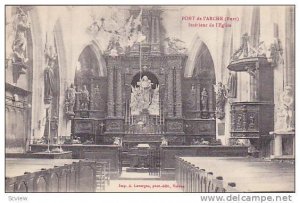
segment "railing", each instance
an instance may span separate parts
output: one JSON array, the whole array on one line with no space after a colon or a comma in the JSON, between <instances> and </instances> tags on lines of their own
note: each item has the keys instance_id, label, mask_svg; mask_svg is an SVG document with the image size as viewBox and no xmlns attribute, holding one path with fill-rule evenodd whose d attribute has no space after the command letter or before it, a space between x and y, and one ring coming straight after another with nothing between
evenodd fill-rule
<instances>
[{"instance_id":1,"label":"railing","mask_svg":"<svg viewBox=\"0 0 300 203\"><path fill-rule=\"evenodd\" d=\"M31 172L25 172L23 175L5 179L6 192L96 192L96 173L97 171L96 162L92 161L84 160L85 161L74 162L71 164L66 164L63 166L55 166L54 168L48 169L43 168L39 171L30 173Z\"/></svg>"},{"instance_id":2,"label":"railing","mask_svg":"<svg viewBox=\"0 0 300 203\"><path fill-rule=\"evenodd\" d=\"M200 168L187 161L177 156L175 157L176 161L176 166L175 177L177 184L183 187L183 192L238 192L236 188L236 184L232 182L225 185L225 181L224 181L222 176L215 176L212 172L208 172L204 169L200 169Z\"/></svg>"}]
</instances>

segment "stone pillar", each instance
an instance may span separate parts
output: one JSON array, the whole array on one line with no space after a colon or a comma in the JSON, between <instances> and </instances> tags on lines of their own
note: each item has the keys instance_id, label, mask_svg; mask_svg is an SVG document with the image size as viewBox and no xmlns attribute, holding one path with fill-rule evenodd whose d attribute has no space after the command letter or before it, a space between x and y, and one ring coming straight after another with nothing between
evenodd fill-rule
<instances>
[{"instance_id":1,"label":"stone pillar","mask_svg":"<svg viewBox=\"0 0 300 203\"><path fill-rule=\"evenodd\" d=\"M295 29L294 31L295 19L294 17L295 11L293 6L287 6L286 9L286 20L285 25L286 23L285 37L286 35L285 44L286 48L285 49L285 54L286 58L285 62L286 66L286 72L284 80L285 80L285 85L291 86L293 88L295 83L294 79L295 71L295 46L294 35Z\"/></svg>"},{"instance_id":2,"label":"stone pillar","mask_svg":"<svg viewBox=\"0 0 300 203\"><path fill-rule=\"evenodd\" d=\"M151 44L154 44L155 42L155 17L152 17L151 26Z\"/></svg>"},{"instance_id":3,"label":"stone pillar","mask_svg":"<svg viewBox=\"0 0 300 203\"><path fill-rule=\"evenodd\" d=\"M177 67L175 70L176 76L176 117L182 117L182 99L181 82L181 67Z\"/></svg>"},{"instance_id":4,"label":"stone pillar","mask_svg":"<svg viewBox=\"0 0 300 203\"><path fill-rule=\"evenodd\" d=\"M277 156L282 156L282 136L278 134L274 134L275 138L274 136L274 155Z\"/></svg>"},{"instance_id":5,"label":"stone pillar","mask_svg":"<svg viewBox=\"0 0 300 203\"><path fill-rule=\"evenodd\" d=\"M108 67L107 69L108 85L108 91L107 104L108 110L107 108L108 113L108 117L114 117L114 89L113 85L114 86L113 82L114 80L113 67Z\"/></svg>"},{"instance_id":6,"label":"stone pillar","mask_svg":"<svg viewBox=\"0 0 300 203\"><path fill-rule=\"evenodd\" d=\"M122 112L123 108L122 107L122 75L121 71L122 71L120 67L119 66L116 70L116 99L115 103L116 107L116 116L118 117L122 117Z\"/></svg>"},{"instance_id":7,"label":"stone pillar","mask_svg":"<svg viewBox=\"0 0 300 203\"><path fill-rule=\"evenodd\" d=\"M174 117L174 90L173 81L174 73L173 75L174 71L174 67L169 67L168 80L167 78L168 86L168 117Z\"/></svg>"},{"instance_id":8,"label":"stone pillar","mask_svg":"<svg viewBox=\"0 0 300 203\"><path fill-rule=\"evenodd\" d=\"M156 25L156 36L155 43L159 43L160 42L159 38L160 36L159 21L158 17L155 17Z\"/></svg>"}]
</instances>

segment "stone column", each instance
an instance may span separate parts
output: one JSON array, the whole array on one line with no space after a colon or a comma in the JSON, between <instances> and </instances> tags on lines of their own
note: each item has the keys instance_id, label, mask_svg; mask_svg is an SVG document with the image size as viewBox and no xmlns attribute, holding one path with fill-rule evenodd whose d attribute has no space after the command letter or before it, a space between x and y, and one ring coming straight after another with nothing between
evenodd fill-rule
<instances>
[{"instance_id":1,"label":"stone column","mask_svg":"<svg viewBox=\"0 0 300 203\"><path fill-rule=\"evenodd\" d=\"M277 156L282 156L282 135L277 134L273 135L275 136L274 141L274 155Z\"/></svg>"},{"instance_id":2,"label":"stone column","mask_svg":"<svg viewBox=\"0 0 300 203\"><path fill-rule=\"evenodd\" d=\"M154 44L155 42L155 17L152 17L151 26L151 44Z\"/></svg>"},{"instance_id":3,"label":"stone column","mask_svg":"<svg viewBox=\"0 0 300 203\"><path fill-rule=\"evenodd\" d=\"M285 35L286 37L285 42L286 40L285 47L286 45L285 52L285 57L286 55L285 62L285 68L286 68L284 81L285 79L285 85L291 86L293 89L295 83L294 79L295 71L295 46L294 35L295 29L294 31L295 20L294 15L295 11L293 6L287 6L286 9L286 20L285 22L286 26Z\"/></svg>"},{"instance_id":4,"label":"stone column","mask_svg":"<svg viewBox=\"0 0 300 203\"><path fill-rule=\"evenodd\" d=\"M167 78L168 86L168 117L173 117L174 115L174 90L173 81L174 73L173 75L174 71L174 67L170 66L172 67L169 67L168 80Z\"/></svg>"},{"instance_id":5,"label":"stone column","mask_svg":"<svg viewBox=\"0 0 300 203\"><path fill-rule=\"evenodd\" d=\"M160 42L159 38L160 36L159 25L159 21L158 17L155 17L156 23L156 36L155 43L159 43Z\"/></svg>"},{"instance_id":6,"label":"stone column","mask_svg":"<svg viewBox=\"0 0 300 203\"><path fill-rule=\"evenodd\" d=\"M116 70L116 98L115 102L116 108L116 116L118 117L122 117L122 108L123 110L122 105L122 76L121 69L119 66Z\"/></svg>"},{"instance_id":7,"label":"stone column","mask_svg":"<svg viewBox=\"0 0 300 203\"><path fill-rule=\"evenodd\" d=\"M114 90L113 86L114 86L113 82L114 80L113 67L108 67L107 69L108 85L108 96L107 101L108 113L108 117L113 117L114 115Z\"/></svg>"},{"instance_id":8,"label":"stone column","mask_svg":"<svg viewBox=\"0 0 300 203\"><path fill-rule=\"evenodd\" d=\"M177 67L175 70L176 76L176 117L182 117L182 100L181 83L181 67Z\"/></svg>"}]
</instances>

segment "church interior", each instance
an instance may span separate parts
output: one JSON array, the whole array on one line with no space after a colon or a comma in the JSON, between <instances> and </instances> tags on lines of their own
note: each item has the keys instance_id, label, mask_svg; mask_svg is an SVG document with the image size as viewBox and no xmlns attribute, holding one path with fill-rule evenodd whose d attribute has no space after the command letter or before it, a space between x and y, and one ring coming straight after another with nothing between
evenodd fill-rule
<instances>
[{"instance_id":1,"label":"church interior","mask_svg":"<svg viewBox=\"0 0 300 203\"><path fill-rule=\"evenodd\" d=\"M5 192L14 192L295 192L295 110L294 98L295 80L295 6L289 6L93 6L14 6L5 7L5 167Z\"/></svg>"}]
</instances>

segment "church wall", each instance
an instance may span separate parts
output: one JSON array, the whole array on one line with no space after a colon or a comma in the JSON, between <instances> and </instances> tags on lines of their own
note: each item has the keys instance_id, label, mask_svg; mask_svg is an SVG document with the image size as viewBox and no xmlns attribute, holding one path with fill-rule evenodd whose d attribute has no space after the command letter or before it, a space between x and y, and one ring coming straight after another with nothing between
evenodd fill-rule
<instances>
[{"instance_id":1,"label":"church wall","mask_svg":"<svg viewBox=\"0 0 300 203\"><path fill-rule=\"evenodd\" d=\"M5 102L6 132L5 140L7 153L22 153L26 151L29 143L30 137L29 135L31 130L30 127L31 117L30 113L31 109L32 79L32 69L33 57L32 31L28 23L29 16L28 15L27 9L17 10L10 7L6 7L6 42L5 75L6 82L5 87ZM20 53L24 56L24 60L20 60L15 53ZM20 36L22 33L24 37L24 43ZM22 20L17 15L17 14L24 16ZM19 44L23 42L23 47ZM21 66L17 64L24 64Z\"/></svg>"}]
</instances>

